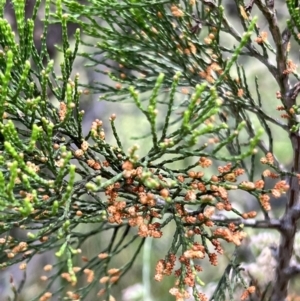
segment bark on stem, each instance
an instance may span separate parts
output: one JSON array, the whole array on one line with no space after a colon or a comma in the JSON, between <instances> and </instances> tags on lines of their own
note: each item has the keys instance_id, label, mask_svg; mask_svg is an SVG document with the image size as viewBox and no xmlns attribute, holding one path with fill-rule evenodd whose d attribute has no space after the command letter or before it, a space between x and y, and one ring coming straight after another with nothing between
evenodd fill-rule
<instances>
[{"instance_id":1,"label":"bark on stem","mask_svg":"<svg viewBox=\"0 0 300 301\"><path fill-rule=\"evenodd\" d=\"M297 177L291 177L289 182L290 188L288 194L288 200L285 212L283 217L282 217L280 230L281 234L279 249L278 259L278 263L275 274L276 276L275 282L276 284L273 289L271 301L283 301L286 299L288 292L288 286L290 278L285 272L289 270L291 258L293 253L294 243L297 224L298 218L299 220L300 204L299 181ZM299 132L290 134L293 150L294 150L293 169L292 171L296 173L300 173L300 141Z\"/></svg>"},{"instance_id":2,"label":"bark on stem","mask_svg":"<svg viewBox=\"0 0 300 301\"><path fill-rule=\"evenodd\" d=\"M271 301L284 301L288 294L288 287L290 276L287 271L290 271L291 258L293 253L296 230L296 223L299 218L300 206L299 181L297 177L291 176L289 180L290 188L288 194L288 200L285 212L281 220L280 231L281 235L279 247L278 262L275 275L275 281L276 285L274 285L271 297ZM270 31L276 48L276 58L277 68L275 78L280 88L280 92L282 96L282 102L286 110L289 111L295 103L298 91L291 89L289 81L289 77L285 70L287 66L287 46L291 35L288 29L286 29L281 33L275 11L272 1L268 1L264 3L260 0L253 0L265 17L268 22ZM290 134L290 138L294 154L292 172L298 174L300 173L300 138L299 131ZM288 126L289 130L298 123L294 120L290 119Z\"/></svg>"}]
</instances>

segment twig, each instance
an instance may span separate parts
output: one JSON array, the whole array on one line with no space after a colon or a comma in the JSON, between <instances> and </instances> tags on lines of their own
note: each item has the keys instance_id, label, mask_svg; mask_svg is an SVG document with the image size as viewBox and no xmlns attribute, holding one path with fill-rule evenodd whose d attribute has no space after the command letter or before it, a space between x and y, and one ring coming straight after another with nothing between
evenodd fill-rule
<instances>
[{"instance_id":1,"label":"twig","mask_svg":"<svg viewBox=\"0 0 300 301\"><path fill-rule=\"evenodd\" d=\"M252 0L249 2L250 3L245 6L245 11L249 13L251 13L254 3L254 0Z\"/></svg>"},{"instance_id":2,"label":"twig","mask_svg":"<svg viewBox=\"0 0 300 301\"><path fill-rule=\"evenodd\" d=\"M289 97L293 100L295 100L300 92L300 82L298 82L289 90L288 94L288 98Z\"/></svg>"},{"instance_id":3,"label":"twig","mask_svg":"<svg viewBox=\"0 0 300 301\"><path fill-rule=\"evenodd\" d=\"M239 218L233 219L235 218L230 219L224 216L215 215L211 217L211 221L216 222L214 223L223 222L230 224L228 223L233 223L237 226L242 225L245 227L257 228L264 229L275 229L279 230L281 227L281 221L277 219L261 220L254 220L256 219L247 220Z\"/></svg>"},{"instance_id":4,"label":"twig","mask_svg":"<svg viewBox=\"0 0 300 301\"><path fill-rule=\"evenodd\" d=\"M283 72L287 69L286 68L287 53L283 44L282 35L280 31L277 18L276 13L274 9L271 10L268 6L264 5L261 0L255 0L255 3L262 13L268 22L270 31L274 42L276 47L276 52L277 72L275 77L280 87L281 93L282 95L289 90L289 79L288 75Z\"/></svg>"}]
</instances>

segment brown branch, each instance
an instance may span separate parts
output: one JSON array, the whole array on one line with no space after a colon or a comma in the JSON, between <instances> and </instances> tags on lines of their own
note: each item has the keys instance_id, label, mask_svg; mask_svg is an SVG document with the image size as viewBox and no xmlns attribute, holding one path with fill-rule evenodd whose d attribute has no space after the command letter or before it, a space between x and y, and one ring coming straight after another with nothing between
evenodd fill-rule
<instances>
[{"instance_id":1,"label":"brown branch","mask_svg":"<svg viewBox=\"0 0 300 301\"><path fill-rule=\"evenodd\" d=\"M300 215L300 205L299 182L297 177L291 176L289 181L290 189L288 193L288 201L284 215L281 220L281 224L280 231L281 235L277 261L278 261L275 273L275 280L276 284L273 288L271 297L271 301L284 301L287 296L290 277L287 277L286 271L290 270L296 231L296 222ZM255 0L255 3L262 13L268 22L270 31L276 48L276 53L277 73L275 77L280 89L283 104L288 111L295 103L295 96L299 93L297 88L293 89L290 88L289 77L287 73L285 72L287 64L287 45L290 38L290 33L287 29L281 33L279 27L276 12L271 1L266 1L267 5L263 4L261 0ZM292 172L297 174L300 173L300 140L299 133L291 133L290 137L294 153ZM292 126L295 121L289 121L289 129Z\"/></svg>"},{"instance_id":2,"label":"brown branch","mask_svg":"<svg viewBox=\"0 0 300 301\"><path fill-rule=\"evenodd\" d=\"M277 285L273 289L271 300L274 301L284 301L288 293L288 286L290 277L287 277L286 272L290 267L290 263L293 253L295 236L297 227L296 223L300 216L300 202L299 185L299 181L297 177L290 177L290 189L288 193L288 201L285 213L281 221L281 235L278 256L278 264L276 270L276 280ZM294 165L293 172L300 172L299 168L300 158L300 138L297 133L291 135L294 151Z\"/></svg>"},{"instance_id":3,"label":"brown branch","mask_svg":"<svg viewBox=\"0 0 300 301\"><path fill-rule=\"evenodd\" d=\"M285 44L282 38L281 32L279 28L276 12L274 8L270 9L267 5L263 4L261 0L255 0L255 3L264 16L267 21L269 25L269 29L271 33L273 40L275 44L276 50L277 73L275 77L280 88L281 94L283 97L283 101L290 109L291 105L289 102L289 100L286 96L285 93L289 91L290 87L288 74L285 74L287 58L287 53Z\"/></svg>"}]
</instances>

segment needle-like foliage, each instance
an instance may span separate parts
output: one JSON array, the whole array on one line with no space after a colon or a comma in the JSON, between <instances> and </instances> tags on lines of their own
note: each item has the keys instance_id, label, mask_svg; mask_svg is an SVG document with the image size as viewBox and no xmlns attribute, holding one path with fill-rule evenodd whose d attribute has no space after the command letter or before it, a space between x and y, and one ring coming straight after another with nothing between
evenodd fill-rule
<instances>
[{"instance_id":1,"label":"needle-like foliage","mask_svg":"<svg viewBox=\"0 0 300 301\"><path fill-rule=\"evenodd\" d=\"M45 2L41 51L35 47L33 36L35 16L42 9L41 1L36 1L32 17L25 19L25 1L12 1L16 18L17 34L4 17L4 1L0 1L0 117L1 144L0 163L0 228L1 268L8 269L16 264L25 272L28 263L39 254L52 251L56 259L44 267L44 288L33 299L44 301L59 297L64 300L115 300L112 291L114 285L121 282L129 272L147 240L154 238L158 244L164 240L168 226L172 224L172 241L153 269L155 280L160 281L167 276L175 275L174 284L168 291L178 300L244 300L251 297L257 300L283 300L287 297L289 280L300 271L298 263L292 261L297 221L300 217L300 199L299 192L300 164L299 109L296 99L300 90L296 66L291 59L291 37L299 44L300 17L297 1L287 0L284 6L288 16L281 24L273 1L233 1L240 26L234 26L221 1L128 0L124 1L92 0L86 1L56 0L52 8L50 0ZM237 253L246 236L244 227L275 229L280 232L281 239L276 246L269 246L269 261L275 261L271 282L263 287L252 274L241 267ZM80 108L80 97L88 92L100 95L98 100L112 102L117 106L130 102L136 106L131 118L139 111L146 122L146 127L127 134L118 128L120 117L114 114L102 120L92 120L89 132L83 135L82 124L84 113ZM206 295L203 278L205 258L216 267L227 243L234 245L234 250L228 253L229 259L211 295ZM62 45L57 47L61 55L60 70L56 70L47 53L47 30L50 23L62 24ZM277 93L263 93L263 82L249 76L243 58L262 64L277 86ZM291 142L294 158L290 169L278 161L274 145L277 129L281 130ZM79 74L73 72L75 59L79 56L87 61L85 68L91 68L101 75L101 80L84 85ZM286 195L287 199L286 211L280 219L272 219L271 199ZM103 234L98 252L87 257L83 250L86 241ZM69 40L67 27L70 22L78 24L74 44ZM21 294L25 280L17 287L12 277L11 286L16 301ZM236 195L251 201L257 210L245 211L242 198L236 202ZM127 260L120 266L115 266L115 258L127 251ZM259 28L263 20L268 23L269 32ZM106 128L111 128L113 140L107 138ZM145 154L139 155L139 147L144 143ZM274 116L277 104L282 115ZM12 234L16 229L27 236ZM127 150L134 136L137 141Z\"/></svg>"}]
</instances>

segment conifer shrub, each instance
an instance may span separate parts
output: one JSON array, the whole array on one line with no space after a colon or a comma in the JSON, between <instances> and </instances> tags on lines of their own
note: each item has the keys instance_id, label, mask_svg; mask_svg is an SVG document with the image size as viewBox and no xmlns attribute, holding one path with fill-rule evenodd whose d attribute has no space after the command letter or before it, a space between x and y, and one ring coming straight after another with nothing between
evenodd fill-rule
<instances>
[{"instance_id":1,"label":"conifer shrub","mask_svg":"<svg viewBox=\"0 0 300 301\"><path fill-rule=\"evenodd\" d=\"M55 254L55 260L43 266L42 287L32 300L115 300L113 287L123 282L144 247L151 253L151 240L158 246L171 237L157 264L152 266L150 256L144 256L143 301L151 294L146 268L152 269L156 282L171 276L173 285L167 289L174 300L287 300L295 300L293 289L288 290L289 282L300 270L294 251L298 248L296 233L300 210L299 180L300 168L299 107L296 100L300 89L297 67L292 59L299 44L300 18L298 1L292 0L280 3L270 0L233 1L238 22L226 10L221 1L128 0L124 1L90 0L84 3L70 0L45 1L41 50L37 50L33 39L34 23L42 1L36 1L31 19L25 19L25 1L12 0L18 31L14 32L4 13L4 4L2 0L0 24L0 123L1 140L0 167L0 227L1 269L5 271L17 265L24 274L24 280L18 285L10 278L11 300L20 300L26 287L26 267L35 257L49 251ZM84 134L82 128L84 113L80 106L81 97L86 94L99 94L99 101L113 102L116 109L124 103L132 103L136 106L130 117L136 124L136 133L127 132L121 114L103 115L103 119L92 120L89 132ZM269 281L262 283L249 267L243 266L238 254L246 238L248 229L276 230L280 237L272 244L264 238L260 242L254 231L248 233L260 251L257 255L257 265L263 269ZM53 23L60 24L62 31L62 44L57 46L59 62L50 60L46 45L48 25ZM74 70L74 62L79 57L85 60L84 68L95 70L102 78L86 84ZM209 296L202 277L215 266L219 266L220 278ZM86 242L101 236L97 251L88 255L83 251ZM264 78L254 77L247 67L259 63L264 69ZM72 43L68 36L67 27L70 22L79 25ZM286 208L277 213L271 201L279 197ZM228 259L225 267L217 262L225 256L224 249ZM273 84L269 91L265 91L268 76ZM122 265L115 265L119 256L126 257ZM279 9L286 12L279 18ZM284 157L291 153L291 162ZM262 268L267 261L269 270Z\"/></svg>"}]
</instances>

